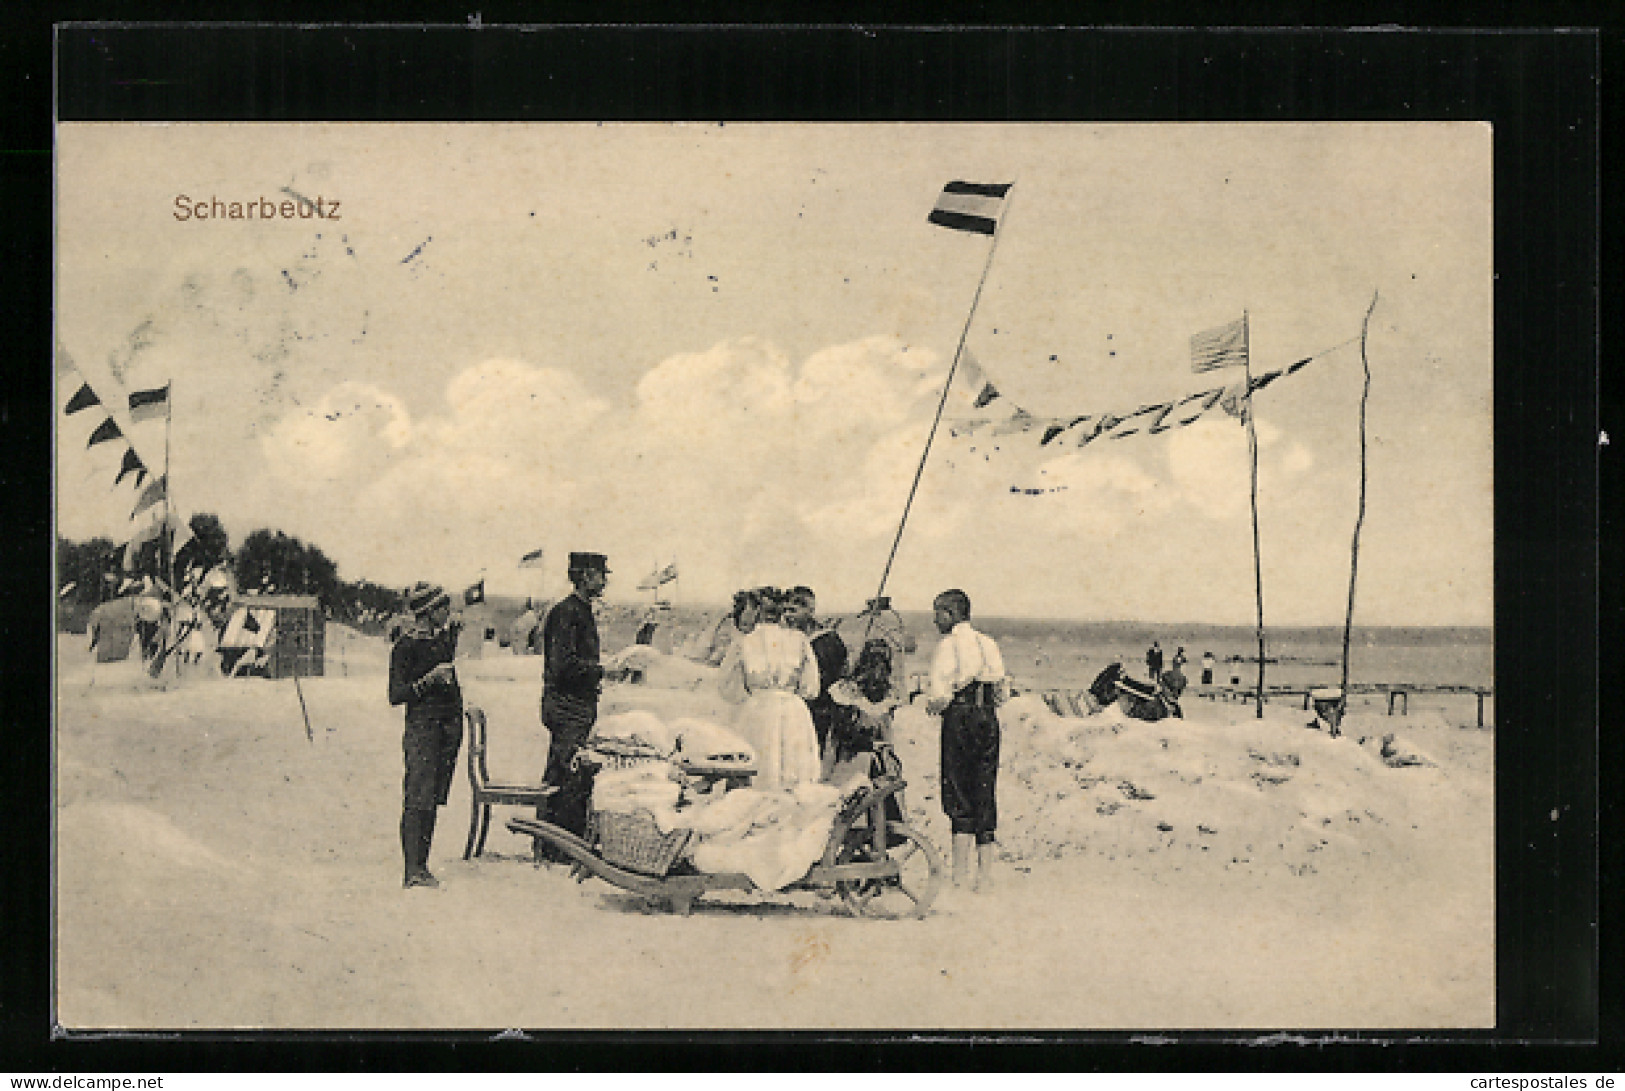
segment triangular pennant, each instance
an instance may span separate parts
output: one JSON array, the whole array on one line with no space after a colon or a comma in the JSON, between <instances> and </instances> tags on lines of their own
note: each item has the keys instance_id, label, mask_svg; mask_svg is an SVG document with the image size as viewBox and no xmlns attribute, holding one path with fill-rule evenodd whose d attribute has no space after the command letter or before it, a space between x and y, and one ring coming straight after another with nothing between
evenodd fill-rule
<instances>
[{"instance_id":1,"label":"triangular pennant","mask_svg":"<svg viewBox=\"0 0 1625 1091\"><path fill-rule=\"evenodd\" d=\"M134 482L134 487L139 487L146 476L146 467L133 447L129 447L125 454L118 474L114 482L115 487L127 476L133 472L136 476Z\"/></svg>"},{"instance_id":2,"label":"triangular pennant","mask_svg":"<svg viewBox=\"0 0 1625 1091\"><path fill-rule=\"evenodd\" d=\"M107 442L122 437L123 434L110 415L95 430L90 436L86 446L87 450L102 442Z\"/></svg>"},{"instance_id":3,"label":"triangular pennant","mask_svg":"<svg viewBox=\"0 0 1625 1091\"><path fill-rule=\"evenodd\" d=\"M82 384L78 391L70 398L64 410L65 415L71 415L85 409L100 405L100 400L87 382Z\"/></svg>"}]
</instances>

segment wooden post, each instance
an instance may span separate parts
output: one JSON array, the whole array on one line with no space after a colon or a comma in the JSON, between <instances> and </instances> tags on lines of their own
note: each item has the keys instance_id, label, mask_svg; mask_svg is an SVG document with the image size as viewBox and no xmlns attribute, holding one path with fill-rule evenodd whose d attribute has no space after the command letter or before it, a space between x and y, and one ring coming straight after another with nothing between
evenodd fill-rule
<instances>
[{"instance_id":1,"label":"wooden post","mask_svg":"<svg viewBox=\"0 0 1625 1091\"><path fill-rule=\"evenodd\" d=\"M1257 443L1253 408L1251 400L1250 335L1248 312L1244 310L1243 321L1243 351L1246 382L1245 408L1250 458L1250 485L1252 530L1255 567L1256 633L1258 645L1258 668L1256 698L1256 718L1263 718L1265 674L1265 639L1259 525L1257 498L1258 470Z\"/></svg>"},{"instance_id":2,"label":"wooden post","mask_svg":"<svg viewBox=\"0 0 1625 1091\"><path fill-rule=\"evenodd\" d=\"M1367 352L1367 341L1370 317L1377 303L1379 293L1375 292L1364 318L1360 341L1364 380L1360 405L1359 428L1361 455L1361 466L1358 510L1351 543L1351 562L1342 652L1342 701L1346 710L1349 682L1349 668L1352 625L1356 594L1359 544L1366 510L1367 471L1367 410L1371 377ZM1390 694L1390 716L1392 712L1392 694Z\"/></svg>"}]
</instances>

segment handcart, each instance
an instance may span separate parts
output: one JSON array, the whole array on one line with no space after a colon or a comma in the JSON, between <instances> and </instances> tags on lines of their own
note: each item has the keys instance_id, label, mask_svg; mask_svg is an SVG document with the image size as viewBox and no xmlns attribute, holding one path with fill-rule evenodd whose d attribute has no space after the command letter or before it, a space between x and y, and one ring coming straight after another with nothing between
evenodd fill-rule
<instances>
[{"instance_id":1,"label":"handcart","mask_svg":"<svg viewBox=\"0 0 1625 1091\"><path fill-rule=\"evenodd\" d=\"M939 852L925 836L905 822L886 819L887 803L906 786L899 776L877 775L843 804L834 822L822 859L802 878L784 889L836 894L854 915L877 918L924 917L939 892L944 868ZM594 811L587 840L546 821L522 816L508 821L510 831L547 841L574 861L580 878L595 877L657 903L665 903L679 915L688 915L696 898L711 891L758 889L747 875L671 871L691 835L686 829L660 833L645 813L642 829L628 829L633 817ZM707 770L687 765L685 772L706 776Z\"/></svg>"}]
</instances>

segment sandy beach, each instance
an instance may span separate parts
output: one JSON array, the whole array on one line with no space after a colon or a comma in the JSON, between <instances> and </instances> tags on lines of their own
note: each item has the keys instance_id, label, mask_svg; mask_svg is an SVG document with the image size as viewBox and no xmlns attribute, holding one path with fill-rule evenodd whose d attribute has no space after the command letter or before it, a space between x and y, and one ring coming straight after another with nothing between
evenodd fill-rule
<instances>
[{"instance_id":1,"label":"sandy beach","mask_svg":"<svg viewBox=\"0 0 1625 1091\"><path fill-rule=\"evenodd\" d=\"M837 901L809 893L708 896L685 918L562 868L537 867L499 808L484 857L464 863L469 787L461 772L439 822L431 863L441 889L402 891L399 873L400 712L385 701L383 641L332 628L327 676L302 681L310 738L292 682L194 677L156 687L130 663L93 665L79 636L58 637L56 743L56 1018L66 1028L829 1028L1062 1029L1487 1027L1494 1023L1493 732L1433 710L1389 718L1378 705L1356 706L1340 740L1311 729L1295 703L1271 704L1260 721L1248 705L1187 699L1185 719L1143 724L1111 710L1089 718L1055 717L1030 695L1006 705L1000 788L1002 867L992 892L946 890L925 920L881 921L849 917ZM536 718L540 660L505 655L459 661L466 699L489 712L493 776L539 778L547 739ZM603 711L643 708L662 716L728 714L704 668L672 659L643 684L607 688ZM944 851L949 837L936 798L936 721L912 705L896 721L912 817ZM1385 762L1379 737L1395 733Z\"/></svg>"}]
</instances>

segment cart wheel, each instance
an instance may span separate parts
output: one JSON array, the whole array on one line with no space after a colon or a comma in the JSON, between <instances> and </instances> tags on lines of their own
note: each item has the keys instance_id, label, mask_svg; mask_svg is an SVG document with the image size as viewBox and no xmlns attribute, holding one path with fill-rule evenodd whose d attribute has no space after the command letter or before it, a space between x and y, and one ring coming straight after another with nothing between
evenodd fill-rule
<instances>
[{"instance_id":1,"label":"cart wheel","mask_svg":"<svg viewBox=\"0 0 1625 1091\"><path fill-rule=\"evenodd\" d=\"M929 840L906 823L890 822L887 830L895 843L886 856L900 868L897 878L836 883L837 888L848 909L857 915L888 919L925 916L940 890L943 868L940 856ZM859 845L844 849L842 862L858 862L873 858L873 846Z\"/></svg>"}]
</instances>

